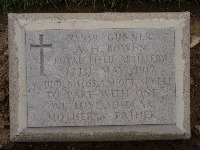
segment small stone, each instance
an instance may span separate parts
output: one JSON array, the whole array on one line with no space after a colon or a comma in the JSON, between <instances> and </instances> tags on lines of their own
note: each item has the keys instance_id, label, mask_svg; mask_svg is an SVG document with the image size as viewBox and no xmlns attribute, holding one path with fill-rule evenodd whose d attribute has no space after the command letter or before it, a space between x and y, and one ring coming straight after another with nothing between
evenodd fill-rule
<instances>
[{"instance_id":1,"label":"small stone","mask_svg":"<svg viewBox=\"0 0 200 150\"><path fill-rule=\"evenodd\" d=\"M8 50L6 50L4 54L4 56L8 56Z\"/></svg>"},{"instance_id":2,"label":"small stone","mask_svg":"<svg viewBox=\"0 0 200 150\"><path fill-rule=\"evenodd\" d=\"M200 125L195 125L195 129L199 131L197 132L200 132Z\"/></svg>"},{"instance_id":3,"label":"small stone","mask_svg":"<svg viewBox=\"0 0 200 150\"><path fill-rule=\"evenodd\" d=\"M192 48L197 45L200 41L200 37L195 36L191 36L191 39L190 48Z\"/></svg>"}]
</instances>

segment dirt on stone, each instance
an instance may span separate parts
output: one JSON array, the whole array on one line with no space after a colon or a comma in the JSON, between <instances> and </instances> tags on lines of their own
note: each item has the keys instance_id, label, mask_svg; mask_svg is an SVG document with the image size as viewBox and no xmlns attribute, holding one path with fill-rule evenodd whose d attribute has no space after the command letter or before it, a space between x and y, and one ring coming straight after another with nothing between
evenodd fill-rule
<instances>
[{"instance_id":1,"label":"dirt on stone","mask_svg":"<svg viewBox=\"0 0 200 150\"><path fill-rule=\"evenodd\" d=\"M3 13L2 7L0 9L0 149L27 150L29 149L34 150L101 150L160 150L158 149L167 150L196 150L200 149L200 44L198 44L193 48L191 50L191 117L191 128L192 136L189 140L159 141L141 141L119 142L67 142L59 143L55 142L43 143L14 143L10 141L9 136L9 92L8 63L8 45L7 40L8 36L7 31L7 15ZM138 0L130 3L128 9L125 4L112 9L105 8L101 3L97 2L95 9L93 7L90 3L84 3L79 6L75 5L69 5L67 6L62 4L32 8L15 8L8 10L8 12L23 13L81 13L112 12L182 12L187 11L191 12L191 35L194 35L200 37L200 5L193 1L189 1L185 4L180 7L178 5L169 3L164 4L160 4L148 2L143 2L142 0Z\"/></svg>"}]
</instances>

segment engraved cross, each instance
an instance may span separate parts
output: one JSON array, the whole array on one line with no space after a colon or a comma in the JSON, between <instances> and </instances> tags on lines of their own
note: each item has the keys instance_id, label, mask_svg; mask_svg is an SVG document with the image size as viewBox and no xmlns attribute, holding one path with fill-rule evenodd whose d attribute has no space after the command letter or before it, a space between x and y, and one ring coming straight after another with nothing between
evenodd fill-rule
<instances>
[{"instance_id":1,"label":"engraved cross","mask_svg":"<svg viewBox=\"0 0 200 150\"><path fill-rule=\"evenodd\" d=\"M43 44L43 35L39 35L39 43L40 41L39 45L36 45L30 44L30 48L40 48L40 76L44 76L45 75L44 72L44 48L52 48L52 44Z\"/></svg>"}]
</instances>

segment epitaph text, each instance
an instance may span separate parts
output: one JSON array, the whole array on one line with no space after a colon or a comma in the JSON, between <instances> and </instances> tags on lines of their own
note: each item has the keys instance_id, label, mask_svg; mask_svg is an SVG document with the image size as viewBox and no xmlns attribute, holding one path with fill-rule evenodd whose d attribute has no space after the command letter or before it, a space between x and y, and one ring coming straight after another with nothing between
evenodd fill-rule
<instances>
[{"instance_id":1,"label":"epitaph text","mask_svg":"<svg viewBox=\"0 0 200 150\"><path fill-rule=\"evenodd\" d=\"M86 126L109 125L125 125L148 124L175 124L175 90L176 86L175 81L175 37L174 28L168 29L100 29L88 30L84 29L48 30L26 30L26 53L27 75L28 118L28 127L34 127L63 126Z\"/></svg>"}]
</instances>

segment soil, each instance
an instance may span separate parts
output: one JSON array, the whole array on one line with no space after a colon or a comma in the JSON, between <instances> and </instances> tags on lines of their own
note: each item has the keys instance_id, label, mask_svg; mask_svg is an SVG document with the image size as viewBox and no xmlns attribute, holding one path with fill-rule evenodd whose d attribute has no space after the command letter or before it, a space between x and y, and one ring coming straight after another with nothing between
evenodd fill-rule
<instances>
[{"instance_id":1,"label":"soil","mask_svg":"<svg viewBox=\"0 0 200 150\"><path fill-rule=\"evenodd\" d=\"M191 49L191 129L192 135L191 139L187 140L163 141L143 141L121 142L83 142L47 143L14 143L9 140L9 93L8 64L8 55L7 32L7 15L3 13L2 7L0 9L0 149L27 150L25 149L38 150L81 150L130 150L134 149L139 150L148 150L152 149L157 150L161 149L164 150L193 150L200 149L200 43ZM128 9L126 4L120 5L113 9L108 9L104 7L98 1L94 10L93 6L89 2L80 4L79 6L75 5L70 5L66 6L62 4L59 4L34 8L10 8L8 12L23 13L61 13L65 12L70 13L83 13L110 12L110 11L115 12L180 12L187 11L191 12L191 35L194 35L200 37L200 4L198 4L194 1L189 1L180 7L176 4L167 3L161 4L150 2L145 2L137 0L130 3Z\"/></svg>"}]
</instances>

